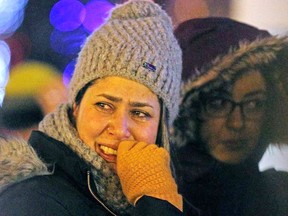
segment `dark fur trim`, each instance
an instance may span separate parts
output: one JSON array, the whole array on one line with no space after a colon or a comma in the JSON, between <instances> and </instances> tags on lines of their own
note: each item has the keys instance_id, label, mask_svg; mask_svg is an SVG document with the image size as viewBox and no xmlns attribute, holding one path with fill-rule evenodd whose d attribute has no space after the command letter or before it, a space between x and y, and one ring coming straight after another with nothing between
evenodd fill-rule
<instances>
[{"instance_id":1,"label":"dark fur trim","mask_svg":"<svg viewBox=\"0 0 288 216\"><path fill-rule=\"evenodd\" d=\"M231 48L228 54L223 56L219 56L212 62L210 66L206 66L207 71L203 68L195 74L188 82L183 84L182 89L182 100L178 117L174 122L173 135L173 143L180 147L192 143L196 144L198 134L198 129L199 119L197 119L198 113L196 109L200 91L207 92L220 87L226 82L233 81L242 71L253 69L258 69L264 73L268 73L268 70L263 70L264 67L269 68L269 65L275 64L275 60L279 52L288 46L288 37L276 38L278 37L268 37L270 38L258 39L253 42L249 42L241 43L238 49ZM283 132L283 127L286 131L286 127L282 123L288 121L286 118L282 118L282 122L277 125L278 129L273 129L277 126L271 124L270 128L274 128L268 132L271 133L276 133L267 139L272 142L278 143L287 138ZM274 80L278 82L276 73L274 76L275 71L274 70L268 75L272 75ZM277 117L279 120L279 114L284 115L283 107L277 108L274 110L281 110L282 113L278 113ZM279 98L284 98L284 92L282 91Z\"/></svg>"},{"instance_id":2,"label":"dark fur trim","mask_svg":"<svg viewBox=\"0 0 288 216\"><path fill-rule=\"evenodd\" d=\"M268 65L274 61L279 51L288 46L288 37L283 37L279 38L275 37L269 37L262 39L258 39L253 42L246 42L240 43L239 48L235 49L231 48L227 55L222 56L218 56L211 64L207 70L207 65L205 66L186 82L182 87L182 96L193 89L198 89L204 85L217 79L221 78L226 81L228 81L237 73L245 69L253 69L263 67L263 65Z\"/></svg>"}]
</instances>

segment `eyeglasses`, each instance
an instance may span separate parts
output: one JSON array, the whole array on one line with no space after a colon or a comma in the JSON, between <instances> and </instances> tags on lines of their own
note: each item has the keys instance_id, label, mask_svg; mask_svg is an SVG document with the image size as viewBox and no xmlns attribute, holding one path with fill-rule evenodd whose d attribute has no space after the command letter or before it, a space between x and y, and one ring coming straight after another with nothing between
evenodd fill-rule
<instances>
[{"instance_id":1,"label":"eyeglasses","mask_svg":"<svg viewBox=\"0 0 288 216\"><path fill-rule=\"evenodd\" d=\"M266 98L256 99L239 102L236 102L230 99L223 97L217 96L213 96L215 97L207 97L202 104L202 110L205 112L202 114L207 114L207 117L217 118L221 118L226 117L232 113L237 106L239 106L241 111L241 114L247 119L256 119L262 116L265 110L266 106Z\"/></svg>"}]
</instances>

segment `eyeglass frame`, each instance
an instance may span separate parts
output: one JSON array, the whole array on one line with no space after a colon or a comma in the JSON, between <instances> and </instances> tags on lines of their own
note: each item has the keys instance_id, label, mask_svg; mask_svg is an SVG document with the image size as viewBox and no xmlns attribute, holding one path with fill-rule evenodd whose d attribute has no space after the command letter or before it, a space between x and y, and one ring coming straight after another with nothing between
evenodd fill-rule
<instances>
[{"instance_id":1,"label":"eyeglass frame","mask_svg":"<svg viewBox=\"0 0 288 216\"><path fill-rule=\"evenodd\" d=\"M227 97L214 95L216 96L209 96L202 100L201 105L201 114L202 118L225 118L229 116L234 111L236 107L239 107L242 115L245 119L259 119L264 113L267 106L266 107L267 102L267 98L266 97L257 99L252 99L244 101L237 102ZM210 99L222 99L222 101L226 101L226 103L229 102L229 109L221 114L216 115L218 114L213 113L207 109L207 102L212 100ZM249 103L254 102L252 101L260 102L262 103L261 107L265 107L257 114L259 115L255 115L256 112L255 112L250 113L244 110L247 110L244 106ZM204 117L204 114L208 114L206 115ZM222 111L224 111L223 108Z\"/></svg>"}]
</instances>

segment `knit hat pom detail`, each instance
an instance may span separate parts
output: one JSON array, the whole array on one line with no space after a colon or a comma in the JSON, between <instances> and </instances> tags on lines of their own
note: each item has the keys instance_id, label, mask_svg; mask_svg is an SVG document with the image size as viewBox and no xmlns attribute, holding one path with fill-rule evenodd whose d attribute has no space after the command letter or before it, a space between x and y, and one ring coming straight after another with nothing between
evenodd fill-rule
<instances>
[{"instance_id":1,"label":"knit hat pom detail","mask_svg":"<svg viewBox=\"0 0 288 216\"><path fill-rule=\"evenodd\" d=\"M159 15L161 11L159 6L155 4L151 4L151 1L145 0L131 0L133 1L129 1L124 4L120 5L113 10L111 16L111 20L115 19L124 20L142 18L152 17L159 16ZM126 5L125 6L125 7L122 6Z\"/></svg>"}]
</instances>

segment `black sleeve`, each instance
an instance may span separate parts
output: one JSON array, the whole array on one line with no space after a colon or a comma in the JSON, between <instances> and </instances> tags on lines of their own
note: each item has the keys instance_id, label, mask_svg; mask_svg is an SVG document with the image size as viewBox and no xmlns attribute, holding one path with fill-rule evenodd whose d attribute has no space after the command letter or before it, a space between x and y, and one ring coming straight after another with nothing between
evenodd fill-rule
<instances>
[{"instance_id":1,"label":"black sleeve","mask_svg":"<svg viewBox=\"0 0 288 216\"><path fill-rule=\"evenodd\" d=\"M6 193L5 190L0 196L0 215L7 216L45 216L70 216L69 211L62 206L54 200L40 194L32 193L34 192L20 194L20 193L15 194L13 190L10 193L9 189ZM31 197L32 194L32 199Z\"/></svg>"},{"instance_id":2,"label":"black sleeve","mask_svg":"<svg viewBox=\"0 0 288 216\"><path fill-rule=\"evenodd\" d=\"M183 215L181 211L177 208L168 202L163 200L152 197L146 196L141 197L136 204L136 206L135 211L133 215L142 216L178 216Z\"/></svg>"}]
</instances>

